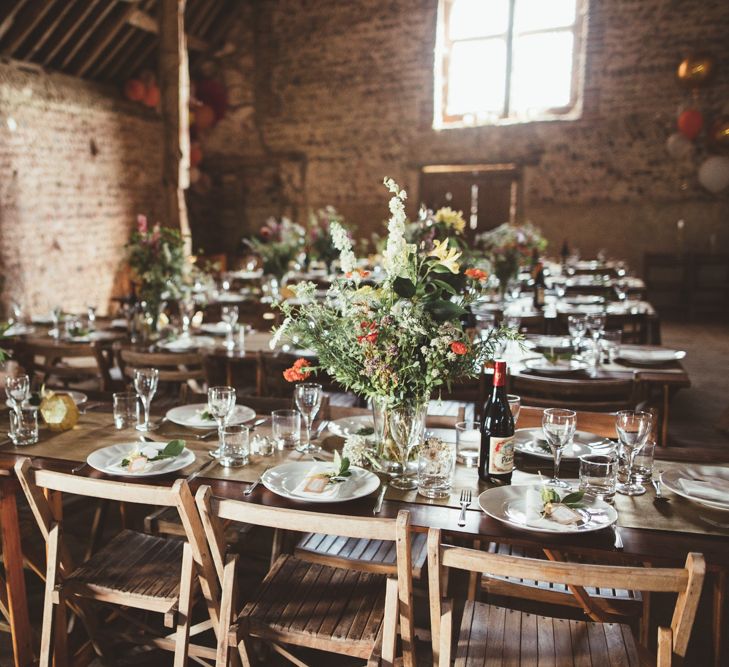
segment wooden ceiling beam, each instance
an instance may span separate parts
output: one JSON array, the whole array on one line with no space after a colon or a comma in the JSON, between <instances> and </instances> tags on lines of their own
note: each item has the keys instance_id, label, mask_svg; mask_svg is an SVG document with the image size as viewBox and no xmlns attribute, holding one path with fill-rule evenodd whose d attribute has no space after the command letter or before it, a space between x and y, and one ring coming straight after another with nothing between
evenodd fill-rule
<instances>
[{"instance_id":1,"label":"wooden ceiling beam","mask_svg":"<svg viewBox=\"0 0 729 667\"><path fill-rule=\"evenodd\" d=\"M135 3L129 3L128 5L117 19L109 25L104 33L95 44L89 53L76 69L75 74L81 77L95 64L104 51L116 37L121 29L126 25L131 15L138 10Z\"/></svg>"},{"instance_id":2,"label":"wooden ceiling beam","mask_svg":"<svg viewBox=\"0 0 729 667\"><path fill-rule=\"evenodd\" d=\"M69 64L76 56L89 39L103 22L109 14L117 5L116 0L107 2L106 4L84 32L79 37L76 43L63 60L61 65L61 69L66 68Z\"/></svg>"},{"instance_id":3,"label":"wooden ceiling beam","mask_svg":"<svg viewBox=\"0 0 729 667\"><path fill-rule=\"evenodd\" d=\"M17 0L15 5L5 17L0 25L0 40L8 32L14 23L19 12L24 8L28 1L29 0Z\"/></svg>"},{"instance_id":4,"label":"wooden ceiling beam","mask_svg":"<svg viewBox=\"0 0 729 667\"><path fill-rule=\"evenodd\" d=\"M54 6L54 2L45 1L41 0L29 14L25 23L15 34L11 36L11 40L5 48L5 52L9 55L14 55L23 43L26 40Z\"/></svg>"},{"instance_id":5,"label":"wooden ceiling beam","mask_svg":"<svg viewBox=\"0 0 729 667\"><path fill-rule=\"evenodd\" d=\"M138 68L146 61L157 46L157 40L145 32L140 32L137 37L134 43L134 48L127 49L108 71L107 76L113 77L122 70L126 70L127 74L127 78L136 74Z\"/></svg>"},{"instance_id":6,"label":"wooden ceiling beam","mask_svg":"<svg viewBox=\"0 0 729 667\"><path fill-rule=\"evenodd\" d=\"M130 16L127 21L131 25L146 32L153 34L158 34L158 22L152 16L137 8ZM187 35L187 43L189 48L200 51L207 51L209 48L209 44L203 40L198 38L193 35Z\"/></svg>"},{"instance_id":7,"label":"wooden ceiling beam","mask_svg":"<svg viewBox=\"0 0 729 667\"><path fill-rule=\"evenodd\" d=\"M96 6L100 0L90 0L87 2L82 0L77 6L73 16L69 18L67 30L59 39L43 59L43 65L46 66L50 64L56 56L80 27Z\"/></svg>"},{"instance_id":8,"label":"wooden ceiling beam","mask_svg":"<svg viewBox=\"0 0 729 667\"><path fill-rule=\"evenodd\" d=\"M39 52L54 33L64 18L73 7L74 3L73 0L69 0L68 2L62 3L61 9L53 19L48 27L40 37L33 45L26 57L28 60L32 60L35 54Z\"/></svg>"}]
</instances>

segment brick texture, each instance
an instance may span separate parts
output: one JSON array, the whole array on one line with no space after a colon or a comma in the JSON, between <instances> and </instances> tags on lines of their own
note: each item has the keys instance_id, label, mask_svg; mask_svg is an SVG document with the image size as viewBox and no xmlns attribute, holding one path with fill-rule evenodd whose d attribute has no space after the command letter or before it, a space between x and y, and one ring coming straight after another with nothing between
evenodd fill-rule
<instances>
[{"instance_id":1,"label":"brick texture","mask_svg":"<svg viewBox=\"0 0 729 667\"><path fill-rule=\"evenodd\" d=\"M696 180L697 165L676 163L666 154L665 140L673 130L678 107L690 99L674 80L675 68L682 56L697 48L713 53L720 67L714 83L702 93L700 102L708 114L720 112L729 95L729 4L721 0L594 0L590 2L584 70L584 113L579 120L433 131L433 58L437 0L268 0L245 7L232 28L219 66L232 95L230 116L205 137L206 168L215 180L220 159L251 165L272 155L297 153L306 161L303 205L334 204L365 232L376 229L387 214L386 193L381 184L383 175L393 176L411 192L410 206L417 207L418 167L428 163L524 161L525 165L525 214L557 244L566 235L587 255L602 247L639 265L644 250L668 250L676 248L676 220L685 218L687 245L699 249L729 245L729 192L717 197L703 191ZM263 221L238 216L237 231L255 227Z\"/></svg>"},{"instance_id":2,"label":"brick texture","mask_svg":"<svg viewBox=\"0 0 729 667\"><path fill-rule=\"evenodd\" d=\"M4 279L2 301L19 300L31 314L45 314L56 304L69 311L80 311L87 303L106 311L123 254L123 248L138 211L157 215L161 172L161 127L156 113L122 102L118 93L69 77L45 74L4 63L0 68L0 271Z\"/></svg>"}]
</instances>

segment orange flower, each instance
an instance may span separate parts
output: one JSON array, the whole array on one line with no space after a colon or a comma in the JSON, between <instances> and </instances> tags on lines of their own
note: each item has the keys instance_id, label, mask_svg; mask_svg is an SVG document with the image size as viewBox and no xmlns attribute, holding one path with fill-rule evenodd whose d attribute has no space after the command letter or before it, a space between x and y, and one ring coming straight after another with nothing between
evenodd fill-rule
<instances>
[{"instance_id":1,"label":"orange flower","mask_svg":"<svg viewBox=\"0 0 729 667\"><path fill-rule=\"evenodd\" d=\"M357 270L345 273L345 278L350 279L357 275L361 278L365 278L370 275L370 271L362 269L355 269Z\"/></svg>"},{"instance_id":2,"label":"orange flower","mask_svg":"<svg viewBox=\"0 0 729 667\"><path fill-rule=\"evenodd\" d=\"M307 359L299 358L294 363L292 367L284 371L283 374L284 379L289 382L297 382L306 380L312 371L310 368L311 364Z\"/></svg>"},{"instance_id":3,"label":"orange flower","mask_svg":"<svg viewBox=\"0 0 729 667\"><path fill-rule=\"evenodd\" d=\"M450 348L452 352L458 355L462 355L466 354L468 350L466 345L462 342L458 341L454 341L450 343Z\"/></svg>"},{"instance_id":4,"label":"orange flower","mask_svg":"<svg viewBox=\"0 0 729 667\"><path fill-rule=\"evenodd\" d=\"M474 268L466 269L465 274L468 277L478 281L485 280L487 277L487 273L480 269Z\"/></svg>"}]
</instances>

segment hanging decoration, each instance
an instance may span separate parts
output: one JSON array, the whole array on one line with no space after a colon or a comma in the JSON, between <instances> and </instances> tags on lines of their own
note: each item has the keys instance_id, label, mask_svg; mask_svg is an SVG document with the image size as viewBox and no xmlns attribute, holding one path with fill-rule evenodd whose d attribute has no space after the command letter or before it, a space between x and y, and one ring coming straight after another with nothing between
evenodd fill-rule
<instances>
[{"instance_id":1,"label":"hanging decoration","mask_svg":"<svg viewBox=\"0 0 729 667\"><path fill-rule=\"evenodd\" d=\"M714 123L711 130L711 140L716 147L722 149L729 149L729 115L724 115L717 119Z\"/></svg>"},{"instance_id":2,"label":"hanging decoration","mask_svg":"<svg viewBox=\"0 0 729 667\"><path fill-rule=\"evenodd\" d=\"M676 75L681 84L690 89L695 89L703 86L710 82L714 74L716 65L714 57L709 54L696 54L687 57L682 60L677 69Z\"/></svg>"},{"instance_id":3,"label":"hanging decoration","mask_svg":"<svg viewBox=\"0 0 729 667\"><path fill-rule=\"evenodd\" d=\"M717 194L729 186L729 157L715 155L706 159L699 168L698 175L699 182L704 188L713 193Z\"/></svg>"},{"instance_id":4,"label":"hanging decoration","mask_svg":"<svg viewBox=\"0 0 729 667\"><path fill-rule=\"evenodd\" d=\"M687 137L680 133L677 132L670 135L667 140L666 145L667 150L670 156L677 160L687 160L693 156L695 149L694 144Z\"/></svg>"},{"instance_id":5,"label":"hanging decoration","mask_svg":"<svg viewBox=\"0 0 729 667\"><path fill-rule=\"evenodd\" d=\"M698 136L703 126L703 115L697 108L690 108L681 112L678 118L677 125L680 133L688 139L692 141Z\"/></svg>"}]
</instances>

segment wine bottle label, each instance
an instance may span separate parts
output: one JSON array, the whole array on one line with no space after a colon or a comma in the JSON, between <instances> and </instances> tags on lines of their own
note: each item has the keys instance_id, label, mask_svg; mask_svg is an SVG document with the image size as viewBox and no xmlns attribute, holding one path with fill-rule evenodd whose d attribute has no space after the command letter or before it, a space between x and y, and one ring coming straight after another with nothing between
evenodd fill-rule
<instances>
[{"instance_id":1,"label":"wine bottle label","mask_svg":"<svg viewBox=\"0 0 729 667\"><path fill-rule=\"evenodd\" d=\"M488 473L493 475L509 473L513 471L514 459L514 435L506 438L490 436L490 448L488 464Z\"/></svg>"}]
</instances>

